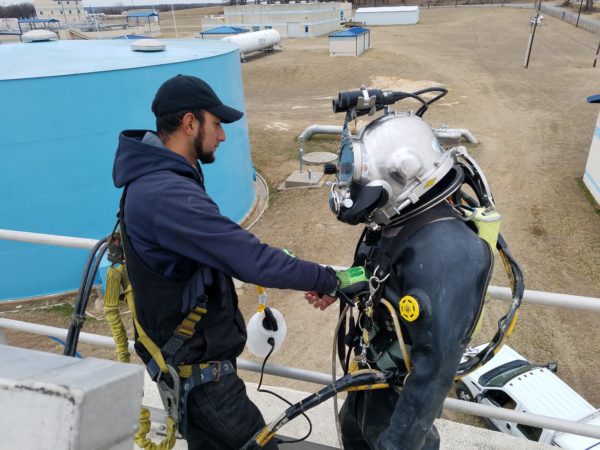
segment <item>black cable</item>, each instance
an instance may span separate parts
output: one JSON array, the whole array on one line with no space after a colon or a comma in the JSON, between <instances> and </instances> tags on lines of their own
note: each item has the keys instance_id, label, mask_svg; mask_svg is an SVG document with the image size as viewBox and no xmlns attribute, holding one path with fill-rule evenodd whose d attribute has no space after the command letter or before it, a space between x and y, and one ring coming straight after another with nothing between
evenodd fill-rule
<instances>
[{"instance_id":1,"label":"black cable","mask_svg":"<svg viewBox=\"0 0 600 450\"><path fill-rule=\"evenodd\" d=\"M67 356L75 356L80 331L83 325L85 311L93 283L95 277L103 255L108 247L107 239L103 238L97 242L91 250L85 265L82 278L73 311L64 349L63 354Z\"/></svg>"},{"instance_id":2,"label":"black cable","mask_svg":"<svg viewBox=\"0 0 600 450\"><path fill-rule=\"evenodd\" d=\"M283 401L290 406L294 406L291 402L286 399L278 394L269 390L261 389L264 373L264 369L267 361L273 352L275 347L275 341L273 337L270 337L267 342L271 346L271 350L268 353L263 361L261 369L261 373L258 386L256 391L263 393L268 393L278 398ZM304 412L301 413L306 419L309 425L309 429L307 434L303 437L298 439L288 440L283 440L279 438L276 439L278 444L284 444L295 443L300 442L305 440L309 437L312 432L312 422Z\"/></svg>"}]
</instances>

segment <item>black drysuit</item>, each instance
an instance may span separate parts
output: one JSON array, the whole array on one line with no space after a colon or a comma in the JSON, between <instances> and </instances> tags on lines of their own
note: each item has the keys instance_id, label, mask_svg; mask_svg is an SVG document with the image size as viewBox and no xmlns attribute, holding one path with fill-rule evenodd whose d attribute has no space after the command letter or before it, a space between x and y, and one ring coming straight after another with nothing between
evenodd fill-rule
<instances>
[{"instance_id":1,"label":"black drysuit","mask_svg":"<svg viewBox=\"0 0 600 450\"><path fill-rule=\"evenodd\" d=\"M400 318L405 339L408 345L413 369L399 393L390 389L350 393L340 413L344 446L346 450L370 449L439 449L439 436L433 425L434 419L439 416L444 400L451 388L461 357L479 317L492 268L493 259L490 247L466 223L462 222L448 203L443 202L413 219L421 222L419 226L411 228L410 221L406 225L384 229L376 244L366 251L367 265L372 270L387 259L390 275L386 286L397 295L396 300L408 295L417 299L420 305L420 315L413 323ZM371 342L370 356L380 369L387 369L391 360L401 369L404 362L396 357L384 358L383 348L396 347L395 355L399 353L394 331L383 323L389 315L380 309L374 319L380 330Z\"/></svg>"}]
</instances>

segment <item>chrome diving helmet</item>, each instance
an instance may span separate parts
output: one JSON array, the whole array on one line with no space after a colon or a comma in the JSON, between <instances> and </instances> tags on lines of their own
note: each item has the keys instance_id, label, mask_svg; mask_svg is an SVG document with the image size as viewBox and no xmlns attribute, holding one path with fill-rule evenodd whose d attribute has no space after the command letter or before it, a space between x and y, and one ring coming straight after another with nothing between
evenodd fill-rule
<instances>
[{"instance_id":1,"label":"chrome diving helmet","mask_svg":"<svg viewBox=\"0 0 600 450\"><path fill-rule=\"evenodd\" d=\"M352 224L364 223L385 226L410 206L416 204L426 193L449 173L455 164L455 156L453 151L444 149L439 143L431 127L417 115L411 112L390 112L364 126L356 135L352 135L346 122L338 156L336 182L331 186L330 206L340 221Z\"/></svg>"}]
</instances>

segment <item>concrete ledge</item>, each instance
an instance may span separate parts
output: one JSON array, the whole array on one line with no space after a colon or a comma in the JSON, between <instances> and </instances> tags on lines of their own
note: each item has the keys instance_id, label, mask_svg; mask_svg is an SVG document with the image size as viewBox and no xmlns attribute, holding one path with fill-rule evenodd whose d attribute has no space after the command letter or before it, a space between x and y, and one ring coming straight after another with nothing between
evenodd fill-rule
<instances>
[{"instance_id":1,"label":"concrete ledge","mask_svg":"<svg viewBox=\"0 0 600 450\"><path fill-rule=\"evenodd\" d=\"M0 345L0 433L2 437L2 448L47 450L129 450L138 424L143 382L143 369L140 365L118 363L94 358L79 359L8 346Z\"/></svg>"}]
</instances>

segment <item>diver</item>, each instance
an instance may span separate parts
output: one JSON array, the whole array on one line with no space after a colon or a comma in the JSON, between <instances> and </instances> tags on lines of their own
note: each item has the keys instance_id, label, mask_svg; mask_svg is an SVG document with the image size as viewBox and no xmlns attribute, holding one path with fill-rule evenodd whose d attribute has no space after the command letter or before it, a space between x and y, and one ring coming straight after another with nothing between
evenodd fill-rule
<instances>
[{"instance_id":1,"label":"diver","mask_svg":"<svg viewBox=\"0 0 600 450\"><path fill-rule=\"evenodd\" d=\"M333 110L347 113L337 164L333 171L337 174L331 189L330 205L339 220L350 225L365 224L365 229L358 244L353 265L363 267L368 281L362 300L345 299L352 306L360 306L358 317L351 316L340 332L339 357L346 373L361 370L398 371L399 383L392 389L350 391L339 415L343 445L346 450L373 449L439 449L440 437L433 423L440 416L444 401L462 367L461 359L481 316L497 243L505 244L498 232L499 222L485 178L464 147L445 148L440 145L432 129L421 117L432 101L424 102L419 95L429 90L403 95L418 98L424 105L415 112L391 112L388 106L403 97L365 89L341 93ZM384 114L355 133L350 132L350 124L357 116L385 109ZM334 302L335 298L312 291L304 296L314 306L324 309ZM496 340L515 324L513 309L503 324ZM470 369L494 356L489 345L476 362L468 363ZM463 186L473 187L477 198L472 197ZM392 319L398 315L398 328ZM522 296L522 284L516 297ZM511 257L514 272L518 269ZM393 305L393 311L383 305Z\"/></svg>"}]
</instances>

